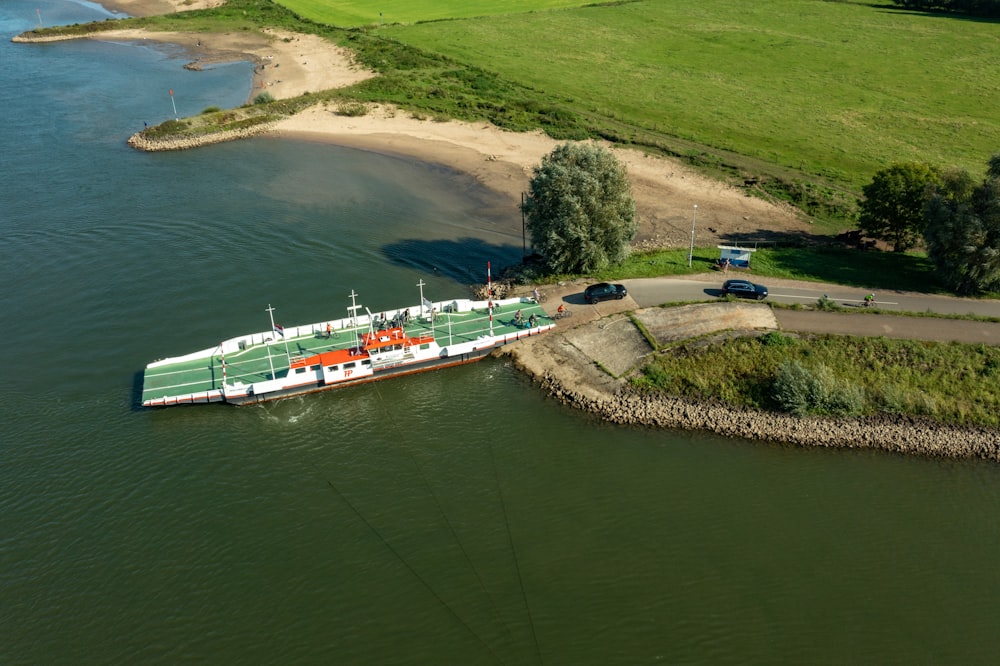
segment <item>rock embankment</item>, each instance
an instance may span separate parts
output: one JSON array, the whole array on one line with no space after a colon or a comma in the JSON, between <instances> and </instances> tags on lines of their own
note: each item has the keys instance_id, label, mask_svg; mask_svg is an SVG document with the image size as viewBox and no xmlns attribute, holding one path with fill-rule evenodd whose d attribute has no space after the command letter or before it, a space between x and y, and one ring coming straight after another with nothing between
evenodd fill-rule
<instances>
[{"instance_id":1,"label":"rock embankment","mask_svg":"<svg viewBox=\"0 0 1000 666\"><path fill-rule=\"evenodd\" d=\"M900 453L961 458L973 457L1000 461L1000 435L996 431L951 426L899 416L889 416L849 419L800 418L784 414L738 409L723 405L703 404L674 397L648 396L626 389L601 399L585 396L563 384L555 374L535 378L555 397L564 403L599 415L613 423L639 425L661 428L704 430L726 436L810 446L881 449Z\"/></svg>"},{"instance_id":2,"label":"rock embankment","mask_svg":"<svg viewBox=\"0 0 1000 666\"><path fill-rule=\"evenodd\" d=\"M609 375L608 368L636 368L641 361L636 345L622 344L624 322L618 317L613 327L604 319L524 341L505 349L518 367L531 375L551 396L565 404L590 412L614 423L673 429L705 430L725 436L806 446L879 449L906 454L962 458L978 458L1000 461L1000 432L990 429L953 426L901 415L884 415L862 418L804 417L732 407L724 404L695 402L684 398L643 393L632 387L627 380L628 371L618 376ZM732 308L720 319L719 330L741 329L741 320L747 331L771 328L763 312L732 304L744 312ZM667 318L697 320L702 327L708 327L706 316L712 309L688 305L688 311L669 314L658 308L636 312L635 316L651 331ZM622 348L630 349L631 359L612 359L606 355ZM604 358L596 358L593 351L599 349Z\"/></svg>"},{"instance_id":3,"label":"rock embankment","mask_svg":"<svg viewBox=\"0 0 1000 666\"><path fill-rule=\"evenodd\" d=\"M72 35L33 35L30 31L15 36L11 38L11 42L16 43L47 43L59 41L65 41L79 38L78 36Z\"/></svg>"},{"instance_id":4,"label":"rock embankment","mask_svg":"<svg viewBox=\"0 0 1000 666\"><path fill-rule=\"evenodd\" d=\"M140 132L131 136L127 142L131 147L148 152L185 150L220 143L248 138L269 132L274 128L275 123L263 123L250 127L227 131L215 132L188 138L175 138L151 139L145 136Z\"/></svg>"}]
</instances>

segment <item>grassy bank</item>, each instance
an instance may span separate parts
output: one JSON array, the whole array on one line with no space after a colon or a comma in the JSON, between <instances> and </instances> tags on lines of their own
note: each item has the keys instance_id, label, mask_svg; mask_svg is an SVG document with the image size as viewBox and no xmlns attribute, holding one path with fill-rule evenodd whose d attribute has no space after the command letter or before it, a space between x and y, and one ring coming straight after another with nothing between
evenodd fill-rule
<instances>
[{"instance_id":1,"label":"grassy bank","mask_svg":"<svg viewBox=\"0 0 1000 666\"><path fill-rule=\"evenodd\" d=\"M947 344L879 338L856 338L836 336L797 337L772 333L759 337L731 338L721 345L697 340L673 346L653 359L634 383L642 390L680 395L701 400L720 400L730 404L768 410L788 411L787 398L789 391L801 397L802 413L857 415L888 413L924 416L946 423L1000 427L1000 348L983 345Z\"/></svg>"}]
</instances>

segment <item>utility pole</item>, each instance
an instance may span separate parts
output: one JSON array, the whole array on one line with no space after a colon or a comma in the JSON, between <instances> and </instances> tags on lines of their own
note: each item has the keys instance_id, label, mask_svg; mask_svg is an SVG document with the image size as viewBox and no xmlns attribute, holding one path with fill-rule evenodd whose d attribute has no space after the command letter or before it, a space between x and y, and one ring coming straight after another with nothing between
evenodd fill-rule
<instances>
[{"instance_id":1,"label":"utility pole","mask_svg":"<svg viewBox=\"0 0 1000 666\"><path fill-rule=\"evenodd\" d=\"M691 228L690 245L688 261L688 267L691 268L693 260L693 251L695 236L695 228L697 209L698 208L697 204L694 204L693 209L692 227Z\"/></svg>"}]
</instances>

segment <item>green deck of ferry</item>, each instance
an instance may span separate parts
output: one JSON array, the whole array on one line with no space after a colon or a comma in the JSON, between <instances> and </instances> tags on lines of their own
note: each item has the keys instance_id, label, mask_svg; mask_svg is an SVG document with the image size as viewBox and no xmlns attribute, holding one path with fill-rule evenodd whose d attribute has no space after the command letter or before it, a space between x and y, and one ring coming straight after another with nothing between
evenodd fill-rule
<instances>
[{"instance_id":1,"label":"green deck of ferry","mask_svg":"<svg viewBox=\"0 0 1000 666\"><path fill-rule=\"evenodd\" d=\"M237 352L225 354L227 383L242 382L246 384L272 379L274 375L280 376L289 368L289 357L306 356L322 352L356 346L360 335L369 331L367 326L356 328L345 328L329 338L319 334L290 338L284 341L280 337L270 344L258 344ZM219 355L168 364L144 370L142 401L214 390L222 388L222 364ZM415 321L406 326L407 335L415 336L432 332L439 345L444 346L472 341L490 332L489 316L485 308L469 312L459 313L441 313L436 315L433 326L424 321ZM542 325L551 323L551 319L539 304L523 303L493 308L493 331L496 336L519 331L514 321L515 312L520 309L525 320L534 313Z\"/></svg>"}]
</instances>

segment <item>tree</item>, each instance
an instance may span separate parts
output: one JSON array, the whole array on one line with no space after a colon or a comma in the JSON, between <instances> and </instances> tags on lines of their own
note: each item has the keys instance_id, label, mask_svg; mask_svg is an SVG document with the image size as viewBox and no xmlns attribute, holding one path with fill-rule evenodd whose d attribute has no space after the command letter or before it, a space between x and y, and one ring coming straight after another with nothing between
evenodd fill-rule
<instances>
[{"instance_id":1,"label":"tree","mask_svg":"<svg viewBox=\"0 0 1000 666\"><path fill-rule=\"evenodd\" d=\"M995 155L990 159L988 175L981 185L973 186L971 177L965 172L947 173L942 184L932 192L925 209L925 242L930 260L934 263L940 277L959 294L969 295L1000 288L1000 156Z\"/></svg>"},{"instance_id":2,"label":"tree","mask_svg":"<svg viewBox=\"0 0 1000 666\"><path fill-rule=\"evenodd\" d=\"M895 252L903 252L915 246L921 239L924 227L923 209L926 202L928 187L941 183L941 173L934 167L921 162L895 163L876 173L871 183L863 188L865 198L859 202L860 213L858 226L868 236L891 242Z\"/></svg>"},{"instance_id":3,"label":"tree","mask_svg":"<svg viewBox=\"0 0 1000 666\"><path fill-rule=\"evenodd\" d=\"M548 269L554 272L588 273L622 261L628 256L629 245L638 228L633 197L625 168L610 151L592 143L568 143L556 147L534 170L528 196L522 207L535 249L543 257Z\"/></svg>"},{"instance_id":4,"label":"tree","mask_svg":"<svg viewBox=\"0 0 1000 666\"><path fill-rule=\"evenodd\" d=\"M909 9L921 11L939 11L987 17L993 17L1000 16L1000 2L996 0L893 0L894 4Z\"/></svg>"}]
</instances>

